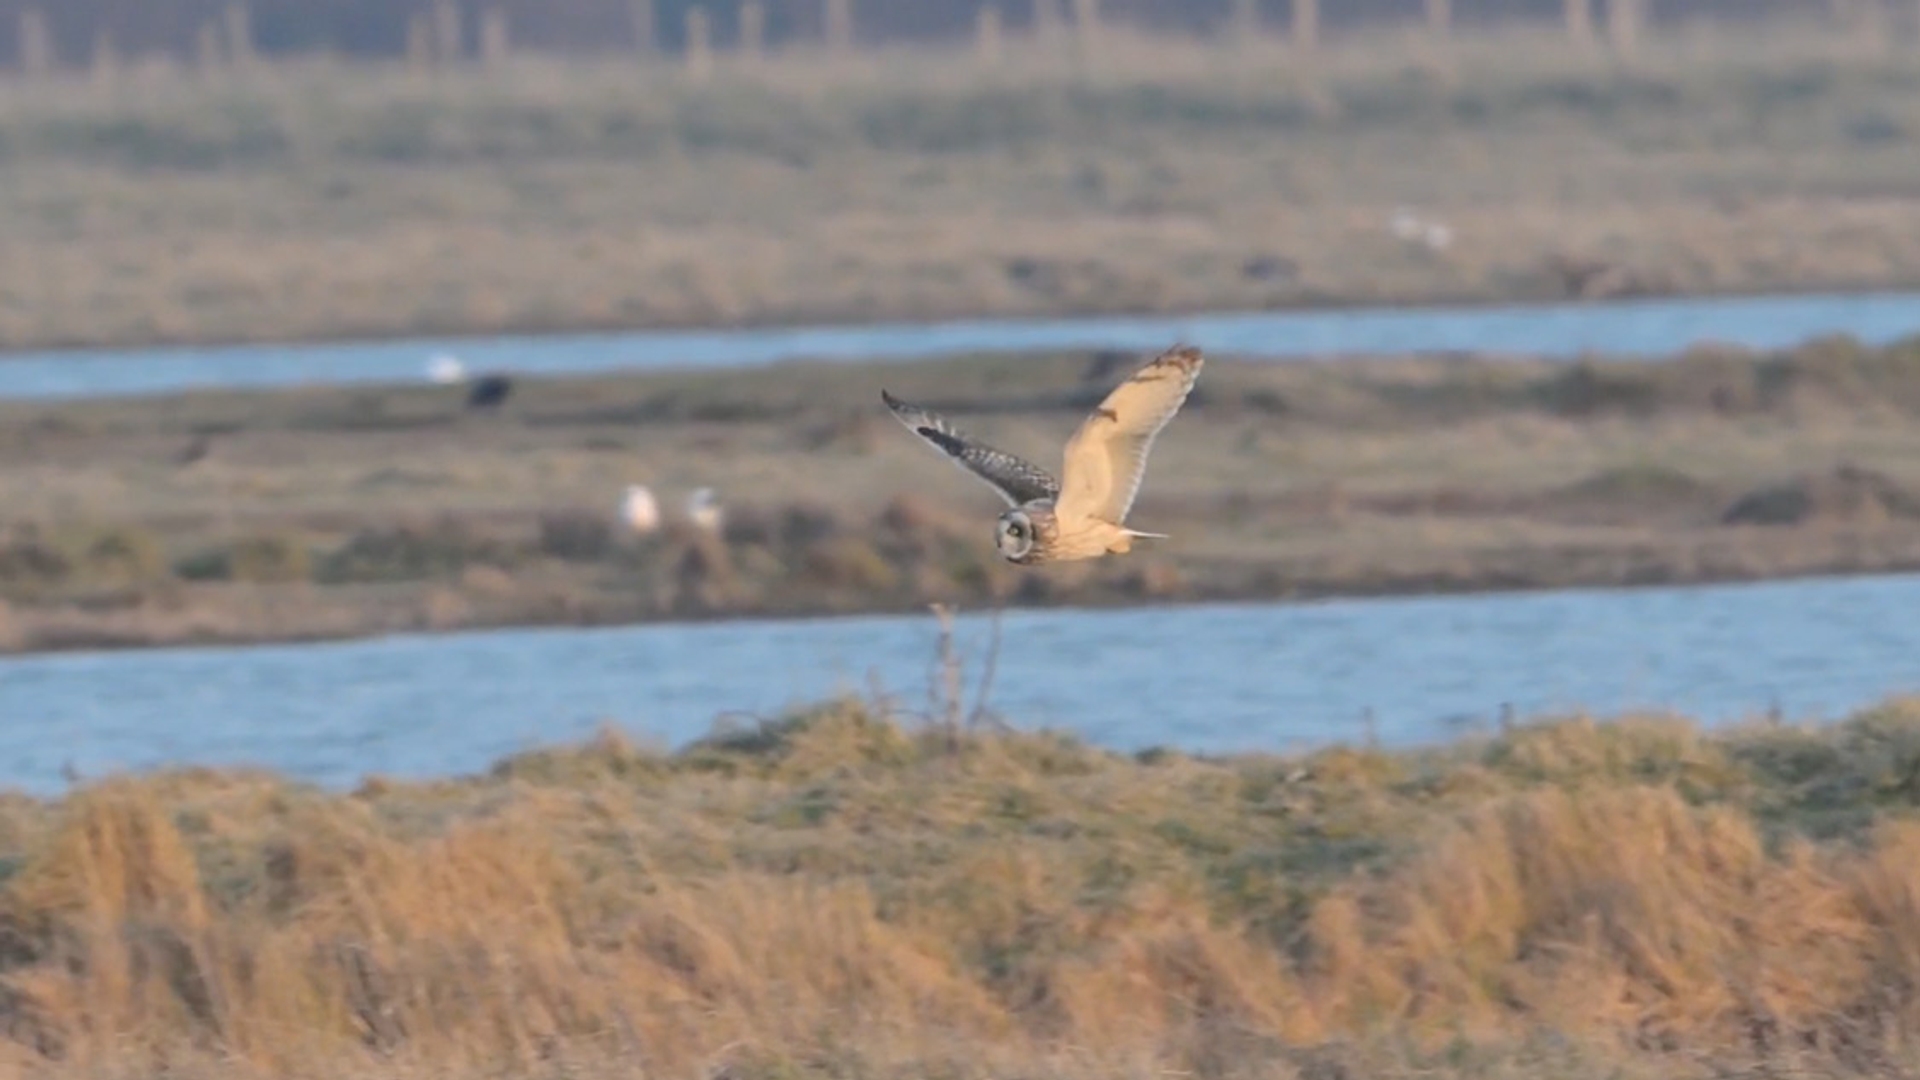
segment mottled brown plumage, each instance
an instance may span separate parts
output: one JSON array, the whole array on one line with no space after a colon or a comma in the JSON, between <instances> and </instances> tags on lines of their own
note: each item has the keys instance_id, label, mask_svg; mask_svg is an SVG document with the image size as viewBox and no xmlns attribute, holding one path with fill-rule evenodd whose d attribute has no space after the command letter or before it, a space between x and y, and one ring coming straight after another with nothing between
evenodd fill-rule
<instances>
[{"instance_id":1,"label":"mottled brown plumage","mask_svg":"<svg viewBox=\"0 0 1920 1080\"><path fill-rule=\"evenodd\" d=\"M948 457L993 487L1009 505L997 523L996 547L1009 562L1025 566L1127 553L1136 537L1164 538L1163 534L1143 533L1124 525L1137 495L1154 440L1188 398L1204 362L1199 350L1181 345L1161 354L1113 390L1085 420L1066 446L1061 481L1024 459L969 438L931 410L907 404L882 391L883 400L903 424Z\"/></svg>"}]
</instances>

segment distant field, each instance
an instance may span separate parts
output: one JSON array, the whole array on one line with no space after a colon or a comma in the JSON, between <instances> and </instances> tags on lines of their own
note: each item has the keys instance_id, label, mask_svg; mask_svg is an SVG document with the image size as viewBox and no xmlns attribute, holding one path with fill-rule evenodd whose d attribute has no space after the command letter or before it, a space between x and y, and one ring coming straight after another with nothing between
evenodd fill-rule
<instances>
[{"instance_id":1,"label":"distant field","mask_svg":"<svg viewBox=\"0 0 1920 1080\"><path fill-rule=\"evenodd\" d=\"M1870 349L1836 339L1764 356L1701 350L1663 363L1401 358L1275 364L1212 358L1192 399L1158 442L1132 522L1172 536L1103 562L1022 571L1002 564L990 544L997 499L897 426L878 401L881 387L947 411L965 429L1053 468L1073 426L1142 357L1111 353L965 357L900 364L787 363L756 372L527 380L496 415L465 411L463 389L423 384L0 405L0 644L15 649L324 637L406 629L922 609L935 600L966 605L1118 604L1698 581L1920 568L1920 343ZM627 484L652 486L670 517L662 534L635 538L616 517ZM729 519L718 537L691 529L679 508L696 486L717 488Z\"/></svg>"},{"instance_id":2,"label":"distant field","mask_svg":"<svg viewBox=\"0 0 1920 1080\"><path fill-rule=\"evenodd\" d=\"M1912 1077L1920 942L1920 704L1895 700L1819 730L1758 723L1709 735L1682 719L1646 715L1609 724L1555 717L1419 753L1339 746L1312 755L1193 758L1172 749L1117 756L1058 734L953 732L882 704L848 700L665 754L606 737L502 760L489 774L422 784L370 780L351 795L324 793L268 773L195 769L87 784L61 800L0 799L0 1070L17 1077L339 1078L668 1077L696 1080L1074 1080L1379 1078L1383 1080L1699 1080Z\"/></svg>"},{"instance_id":3,"label":"distant field","mask_svg":"<svg viewBox=\"0 0 1920 1080\"><path fill-rule=\"evenodd\" d=\"M724 58L708 81L627 63L516 58L502 70L424 73L313 62L215 78L131 68L114 82L6 84L0 96L0 347L1018 314L1888 286L1920 283L1920 55L1804 24L1663 33L1629 64L1572 49L1556 32L1463 30L1449 49L1388 31L1333 41L1311 65L1272 39L1217 46L1116 34L1088 65L1014 41L1002 66L986 69L963 54L876 53L839 66L803 53L747 65ZM1389 223L1403 203L1422 221L1413 240L1394 236ZM1433 222L1449 230L1444 248L1423 239Z\"/></svg>"}]
</instances>

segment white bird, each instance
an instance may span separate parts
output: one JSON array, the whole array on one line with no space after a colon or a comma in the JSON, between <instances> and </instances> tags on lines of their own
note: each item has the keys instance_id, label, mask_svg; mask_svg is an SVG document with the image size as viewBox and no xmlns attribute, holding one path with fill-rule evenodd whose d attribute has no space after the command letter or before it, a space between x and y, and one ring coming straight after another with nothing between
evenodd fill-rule
<instances>
[{"instance_id":1,"label":"white bird","mask_svg":"<svg viewBox=\"0 0 1920 1080\"><path fill-rule=\"evenodd\" d=\"M686 502L685 510L689 521L696 527L713 534L718 534L723 526L724 514L711 487L701 487L692 492Z\"/></svg>"},{"instance_id":2,"label":"white bird","mask_svg":"<svg viewBox=\"0 0 1920 1080\"><path fill-rule=\"evenodd\" d=\"M1394 236L1404 241L1411 242L1421 239L1424 226L1415 211L1410 207L1402 205L1395 208L1390 220L1389 227Z\"/></svg>"},{"instance_id":3,"label":"white bird","mask_svg":"<svg viewBox=\"0 0 1920 1080\"><path fill-rule=\"evenodd\" d=\"M1426 226L1423 240L1428 248L1435 251L1441 251L1450 246L1453 236L1451 228L1443 223L1430 223Z\"/></svg>"},{"instance_id":4,"label":"white bird","mask_svg":"<svg viewBox=\"0 0 1920 1080\"><path fill-rule=\"evenodd\" d=\"M643 485L634 484L627 487L621 509L622 518L636 534L647 535L657 531L661 523L661 517L656 499L649 489Z\"/></svg>"},{"instance_id":5,"label":"white bird","mask_svg":"<svg viewBox=\"0 0 1920 1080\"><path fill-rule=\"evenodd\" d=\"M464 364L455 356L443 352L431 357L428 363L428 376L436 384L452 384L465 381L467 374Z\"/></svg>"}]
</instances>

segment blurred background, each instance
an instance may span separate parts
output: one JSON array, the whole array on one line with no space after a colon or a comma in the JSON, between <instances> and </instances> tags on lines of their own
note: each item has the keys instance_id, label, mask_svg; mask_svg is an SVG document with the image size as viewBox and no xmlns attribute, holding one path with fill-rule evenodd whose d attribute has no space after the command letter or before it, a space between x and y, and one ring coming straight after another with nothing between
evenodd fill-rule
<instances>
[{"instance_id":1,"label":"blurred background","mask_svg":"<svg viewBox=\"0 0 1920 1080\"><path fill-rule=\"evenodd\" d=\"M941 632L927 605L958 606L957 642L995 710L1125 748L1172 740L1193 748L1443 737L1515 712L1672 707L1704 719L1838 713L1908 688L1910 569L1920 564L1920 303L1904 291L1920 279L1920 9L1911 4L1644 0L1033 0L556 0L8 2L0 5L0 643L0 703L63 737L17 735L6 782L57 787L67 773L183 760L266 762L318 780L457 770L612 719L673 740L842 690L924 695ZM993 497L896 426L877 400L882 386L1050 468L1078 420L1138 363L1180 340L1212 357L1195 397L1161 440L1133 520L1174 538L1101 563L1017 572L992 553ZM1195 644L1179 667L1148 664L1167 637ZM212 718L190 738L166 718L186 710Z\"/></svg>"},{"instance_id":2,"label":"blurred background","mask_svg":"<svg viewBox=\"0 0 1920 1080\"><path fill-rule=\"evenodd\" d=\"M1908 1078L1920 1028L1920 37L1917 0L0 0L0 1077L799 1080L1291 1080ZM1159 534L1125 556L1023 571L994 553L995 497L893 421L883 389L1052 470L1074 428L1138 365L1180 341L1208 356L1193 396L1157 439L1130 525Z\"/></svg>"}]
</instances>

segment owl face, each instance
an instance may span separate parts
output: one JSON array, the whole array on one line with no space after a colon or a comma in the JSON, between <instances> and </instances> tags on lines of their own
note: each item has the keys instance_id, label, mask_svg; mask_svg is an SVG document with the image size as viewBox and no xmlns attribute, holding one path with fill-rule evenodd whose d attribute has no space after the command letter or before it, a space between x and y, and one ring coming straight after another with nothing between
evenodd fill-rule
<instances>
[{"instance_id":1,"label":"owl face","mask_svg":"<svg viewBox=\"0 0 1920 1080\"><path fill-rule=\"evenodd\" d=\"M997 521L995 540L997 549L1007 561L1018 564L1025 563L1033 558L1038 540L1035 519L1025 508L1013 508L1004 512Z\"/></svg>"}]
</instances>

